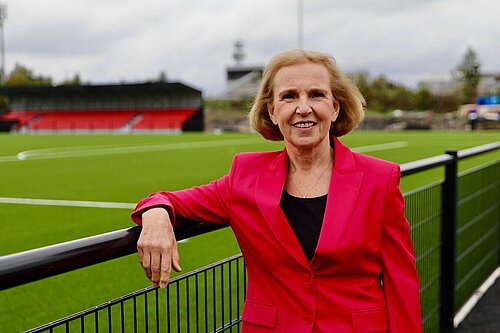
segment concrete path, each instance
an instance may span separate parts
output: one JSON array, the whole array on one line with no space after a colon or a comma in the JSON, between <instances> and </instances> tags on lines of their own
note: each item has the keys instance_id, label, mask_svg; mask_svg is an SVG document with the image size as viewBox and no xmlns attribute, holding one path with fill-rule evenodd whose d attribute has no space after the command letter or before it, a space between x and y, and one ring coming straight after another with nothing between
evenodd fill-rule
<instances>
[{"instance_id":1,"label":"concrete path","mask_svg":"<svg viewBox=\"0 0 500 333\"><path fill-rule=\"evenodd\" d=\"M500 333L500 283L498 278L493 286L492 285L478 302L476 305L455 331L455 333Z\"/></svg>"}]
</instances>

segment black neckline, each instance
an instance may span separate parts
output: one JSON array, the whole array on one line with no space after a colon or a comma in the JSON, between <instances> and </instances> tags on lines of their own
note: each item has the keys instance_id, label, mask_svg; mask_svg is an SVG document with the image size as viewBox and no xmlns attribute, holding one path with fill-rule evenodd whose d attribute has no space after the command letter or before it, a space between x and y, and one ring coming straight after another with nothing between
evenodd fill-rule
<instances>
[{"instance_id":1,"label":"black neckline","mask_svg":"<svg viewBox=\"0 0 500 333\"><path fill-rule=\"evenodd\" d=\"M320 195L322 196L312 197L306 197L306 198L294 196L289 193L285 190L283 190L283 194L285 195L292 200L303 201L316 201L323 200L328 197L326 196L329 194Z\"/></svg>"}]
</instances>

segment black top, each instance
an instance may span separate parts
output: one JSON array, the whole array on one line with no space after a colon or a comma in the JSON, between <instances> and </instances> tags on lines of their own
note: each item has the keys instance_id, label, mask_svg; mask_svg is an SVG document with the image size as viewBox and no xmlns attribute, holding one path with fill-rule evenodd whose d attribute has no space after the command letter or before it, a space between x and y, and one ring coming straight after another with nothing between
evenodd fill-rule
<instances>
[{"instance_id":1,"label":"black top","mask_svg":"<svg viewBox=\"0 0 500 333\"><path fill-rule=\"evenodd\" d=\"M281 199L280 205L304 252L309 262L312 260L319 238L323 221L324 214L326 206L327 195L311 198L303 198L295 197L289 194L284 189Z\"/></svg>"}]
</instances>

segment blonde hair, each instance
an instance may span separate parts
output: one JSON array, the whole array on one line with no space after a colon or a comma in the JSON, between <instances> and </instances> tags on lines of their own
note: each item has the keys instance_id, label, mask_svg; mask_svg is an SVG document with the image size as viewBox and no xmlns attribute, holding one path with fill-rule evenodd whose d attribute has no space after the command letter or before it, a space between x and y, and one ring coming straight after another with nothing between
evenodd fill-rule
<instances>
[{"instance_id":1,"label":"blonde hair","mask_svg":"<svg viewBox=\"0 0 500 333\"><path fill-rule=\"evenodd\" d=\"M274 141L279 141L283 140L283 136L277 125L273 124L268 112L268 104L273 103L273 94L274 80L277 73L283 67L309 62L320 64L326 68L329 74L331 91L333 96L338 102L340 107L338 117L336 121L332 123L330 130L331 134L338 137L348 133L361 122L364 117L364 111L365 101L361 93L348 76L341 72L337 66L333 57L325 53L301 50L299 49L281 53L273 57L265 69L263 75L263 79L250 111L249 116L251 126L266 139Z\"/></svg>"}]
</instances>

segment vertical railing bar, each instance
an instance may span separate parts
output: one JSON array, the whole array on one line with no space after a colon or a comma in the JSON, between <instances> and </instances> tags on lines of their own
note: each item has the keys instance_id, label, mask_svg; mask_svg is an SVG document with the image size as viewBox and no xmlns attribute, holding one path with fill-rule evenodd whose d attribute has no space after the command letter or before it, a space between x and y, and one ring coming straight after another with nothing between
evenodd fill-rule
<instances>
[{"instance_id":1,"label":"vertical railing bar","mask_svg":"<svg viewBox=\"0 0 500 333\"><path fill-rule=\"evenodd\" d=\"M69 322L66 322L65 325L65 329L66 333L69 333Z\"/></svg>"},{"instance_id":2,"label":"vertical railing bar","mask_svg":"<svg viewBox=\"0 0 500 333\"><path fill-rule=\"evenodd\" d=\"M120 313L121 319L120 317L121 325L121 329L122 333L126 332L125 331L124 316L124 303L122 300L120 303Z\"/></svg>"},{"instance_id":3,"label":"vertical railing bar","mask_svg":"<svg viewBox=\"0 0 500 333\"><path fill-rule=\"evenodd\" d=\"M176 283L176 291L177 309L177 323L178 333L181 333L181 326L180 311L181 307L180 306L180 285L179 287L180 281Z\"/></svg>"},{"instance_id":4,"label":"vertical railing bar","mask_svg":"<svg viewBox=\"0 0 500 333\"><path fill-rule=\"evenodd\" d=\"M452 333L454 329L453 321L454 317L455 281L455 266L456 222L457 200L457 172L458 152L455 150L449 150L445 153L453 157L452 162L445 165L445 178L442 190L442 206L443 214L441 228L441 270L440 293L441 308L440 309L440 333Z\"/></svg>"},{"instance_id":5,"label":"vertical railing bar","mask_svg":"<svg viewBox=\"0 0 500 333\"><path fill-rule=\"evenodd\" d=\"M148 294L146 291L144 294L144 312L145 324L144 322L145 328L145 332L147 333L148 331L148 324L149 320L148 311Z\"/></svg>"},{"instance_id":6,"label":"vertical railing bar","mask_svg":"<svg viewBox=\"0 0 500 333\"><path fill-rule=\"evenodd\" d=\"M81 319L81 333L84 333L85 322L84 318L86 317L84 316L83 316L79 319Z\"/></svg>"},{"instance_id":7,"label":"vertical railing bar","mask_svg":"<svg viewBox=\"0 0 500 333\"><path fill-rule=\"evenodd\" d=\"M171 320L170 314L171 316L170 307L170 285L167 286L166 299L166 308L167 314L166 316L168 324L167 325L167 332L170 333L171 333Z\"/></svg>"},{"instance_id":8,"label":"vertical railing bar","mask_svg":"<svg viewBox=\"0 0 500 333\"><path fill-rule=\"evenodd\" d=\"M239 273L240 269L239 264L240 260L239 258L236 262L236 273L237 289L236 287L237 296L236 301L237 299L237 316L239 316L240 312L240 275ZM238 323L238 331L240 328Z\"/></svg>"},{"instance_id":9,"label":"vertical railing bar","mask_svg":"<svg viewBox=\"0 0 500 333\"><path fill-rule=\"evenodd\" d=\"M95 317L95 331L96 333L99 332L99 328L98 326L99 322L98 317L98 312L97 309L94 313Z\"/></svg>"},{"instance_id":10,"label":"vertical railing bar","mask_svg":"<svg viewBox=\"0 0 500 333\"><path fill-rule=\"evenodd\" d=\"M186 316L187 332L190 333L190 312L189 287L189 278L186 278L185 288L186 292Z\"/></svg>"},{"instance_id":11,"label":"vertical railing bar","mask_svg":"<svg viewBox=\"0 0 500 333\"><path fill-rule=\"evenodd\" d=\"M196 316L196 332L199 333L199 280L199 273L196 273L195 276L195 287L196 291L195 296L196 308L195 306Z\"/></svg>"},{"instance_id":12,"label":"vertical railing bar","mask_svg":"<svg viewBox=\"0 0 500 333\"><path fill-rule=\"evenodd\" d=\"M133 301L133 318L134 328L134 332L137 332L137 302L136 297L138 296L134 296Z\"/></svg>"},{"instance_id":13,"label":"vertical railing bar","mask_svg":"<svg viewBox=\"0 0 500 333\"><path fill-rule=\"evenodd\" d=\"M206 270L202 273L204 273L204 306L205 332L208 333L208 326L209 328L208 321L208 291L207 282L208 284L207 277L207 272Z\"/></svg>"},{"instance_id":14,"label":"vertical railing bar","mask_svg":"<svg viewBox=\"0 0 500 333\"><path fill-rule=\"evenodd\" d=\"M246 299L246 291L247 283L246 278L247 280L246 270L246 266L244 260L243 262L243 278L244 290L243 288L244 294L244 299Z\"/></svg>"},{"instance_id":15,"label":"vertical railing bar","mask_svg":"<svg viewBox=\"0 0 500 333\"><path fill-rule=\"evenodd\" d=\"M155 289L155 313L156 319L156 332L159 333L160 331L160 327L159 310L159 293L158 289L159 288Z\"/></svg>"},{"instance_id":16,"label":"vertical railing bar","mask_svg":"<svg viewBox=\"0 0 500 333\"><path fill-rule=\"evenodd\" d=\"M228 288L229 295L228 300L229 298L229 317L230 323L232 320L232 295L233 297L232 290L232 261L229 261L229 277L228 275L229 283L229 290ZM232 332L232 325L230 331Z\"/></svg>"},{"instance_id":17,"label":"vertical railing bar","mask_svg":"<svg viewBox=\"0 0 500 333\"><path fill-rule=\"evenodd\" d=\"M216 331L217 329L217 323L216 312L217 314L216 308L217 310L216 301L216 275L215 270L216 272L216 268L215 266L212 270L212 276L213 280L212 281L213 299L213 330Z\"/></svg>"},{"instance_id":18,"label":"vertical railing bar","mask_svg":"<svg viewBox=\"0 0 500 333\"><path fill-rule=\"evenodd\" d=\"M108 332L112 332L112 319L111 308L111 304L108 308Z\"/></svg>"},{"instance_id":19,"label":"vertical railing bar","mask_svg":"<svg viewBox=\"0 0 500 333\"><path fill-rule=\"evenodd\" d=\"M221 274L220 273L221 279L221 283L220 281L221 289L221 323L222 323L221 327L224 328L225 326L225 322L224 317L225 319L224 312L225 308L224 303L225 298L224 297L224 267L226 266L225 264L221 264L220 266Z\"/></svg>"}]
</instances>

